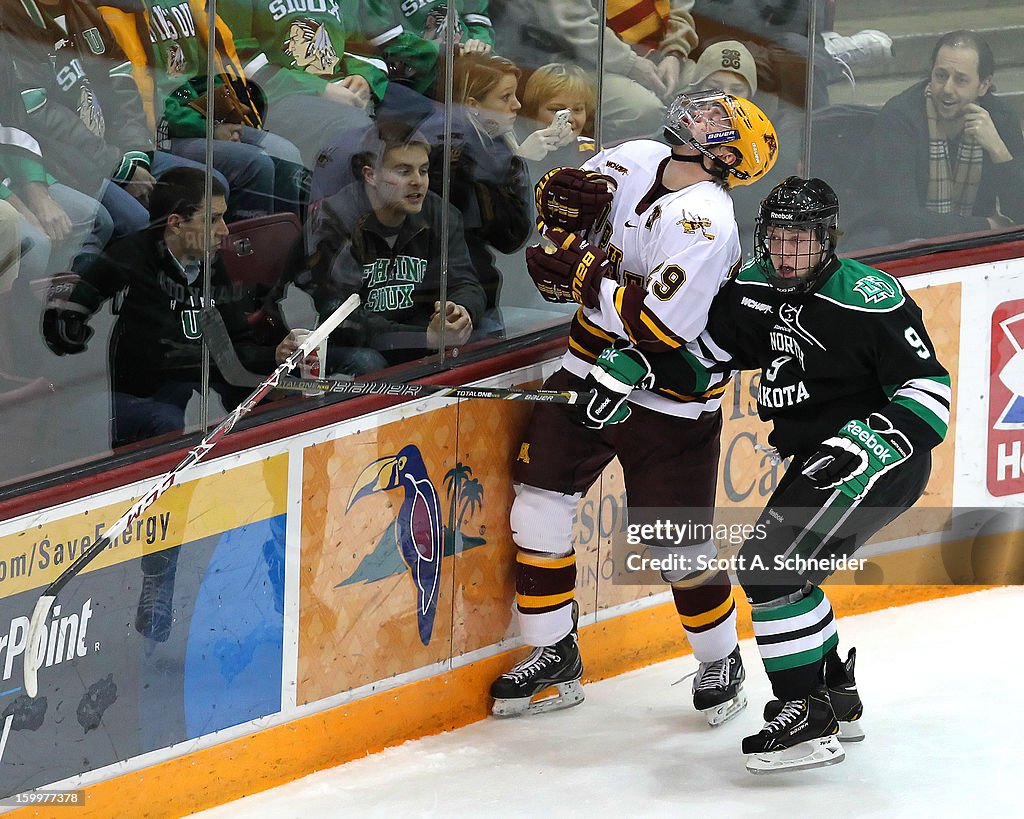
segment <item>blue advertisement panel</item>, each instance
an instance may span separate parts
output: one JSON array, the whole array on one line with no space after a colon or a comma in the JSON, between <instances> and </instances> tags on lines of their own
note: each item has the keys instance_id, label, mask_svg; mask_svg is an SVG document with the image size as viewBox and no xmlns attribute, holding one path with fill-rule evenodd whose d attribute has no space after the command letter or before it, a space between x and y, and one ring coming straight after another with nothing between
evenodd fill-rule
<instances>
[{"instance_id":1,"label":"blue advertisement panel","mask_svg":"<svg viewBox=\"0 0 1024 819\"><path fill-rule=\"evenodd\" d=\"M0 540L0 592L31 584L0 599L0 794L7 796L280 711L283 642L286 457L279 464L245 467L173 489L106 553L62 591L47 623L37 697L28 698L21 686L29 614L42 587L119 514L116 505ZM252 486L229 500L231 476L261 480L254 500ZM240 518L259 516L278 513L234 526Z\"/></svg>"}]
</instances>

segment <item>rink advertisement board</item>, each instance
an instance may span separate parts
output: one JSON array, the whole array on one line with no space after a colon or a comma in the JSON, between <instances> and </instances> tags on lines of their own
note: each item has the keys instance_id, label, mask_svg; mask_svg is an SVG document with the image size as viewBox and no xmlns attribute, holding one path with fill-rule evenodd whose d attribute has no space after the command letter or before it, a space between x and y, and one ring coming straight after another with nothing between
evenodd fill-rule
<instances>
[{"instance_id":1,"label":"rink advertisement board","mask_svg":"<svg viewBox=\"0 0 1024 819\"><path fill-rule=\"evenodd\" d=\"M0 725L0 793L6 797L280 711L281 701L285 508L287 457L278 457L177 485L144 513L136 523L61 592L46 628L38 697L28 698L21 687L28 618L39 592L125 510L131 499L93 508L0 537Z\"/></svg>"},{"instance_id":2,"label":"rink advertisement board","mask_svg":"<svg viewBox=\"0 0 1024 819\"><path fill-rule=\"evenodd\" d=\"M987 489L993 496L1000 497L1024 492L1024 298L1001 303L993 310L991 320L991 358L989 384Z\"/></svg>"},{"instance_id":3,"label":"rink advertisement board","mask_svg":"<svg viewBox=\"0 0 1024 819\"><path fill-rule=\"evenodd\" d=\"M513 497L509 471L529 409L520 402L459 401L306 448L303 455L300 623L297 703L306 704L493 645L514 635L510 603L514 595L515 550L507 518ZM580 609L582 616L653 593L649 588L611 586L611 540L625 532L624 492L617 464L611 465L581 503L577 529L577 566Z\"/></svg>"}]
</instances>

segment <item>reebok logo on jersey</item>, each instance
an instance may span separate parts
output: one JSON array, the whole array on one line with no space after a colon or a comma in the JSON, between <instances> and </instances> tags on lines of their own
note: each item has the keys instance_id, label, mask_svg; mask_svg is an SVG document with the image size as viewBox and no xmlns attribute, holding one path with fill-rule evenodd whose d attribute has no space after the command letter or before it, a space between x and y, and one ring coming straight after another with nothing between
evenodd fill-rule
<instances>
[{"instance_id":1,"label":"reebok logo on jersey","mask_svg":"<svg viewBox=\"0 0 1024 819\"><path fill-rule=\"evenodd\" d=\"M749 308L763 314L770 314L773 308L769 305L755 300L749 297L744 296L741 300L741 305Z\"/></svg>"},{"instance_id":2,"label":"reebok logo on jersey","mask_svg":"<svg viewBox=\"0 0 1024 819\"><path fill-rule=\"evenodd\" d=\"M857 440L880 461L884 466L894 453L893 448L875 435L874 431L854 420L847 423L843 430L850 436Z\"/></svg>"}]
</instances>

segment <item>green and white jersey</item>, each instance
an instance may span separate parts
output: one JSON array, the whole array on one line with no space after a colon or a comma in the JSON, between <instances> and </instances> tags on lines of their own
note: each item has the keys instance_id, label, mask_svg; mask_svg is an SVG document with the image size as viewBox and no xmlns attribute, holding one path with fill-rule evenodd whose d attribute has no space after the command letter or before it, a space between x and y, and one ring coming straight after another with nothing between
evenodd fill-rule
<instances>
[{"instance_id":1,"label":"green and white jersey","mask_svg":"<svg viewBox=\"0 0 1024 819\"><path fill-rule=\"evenodd\" d=\"M339 82L351 75L359 75L366 79L375 98L379 100L386 90L388 75L384 61L353 53L350 46L367 41L361 10L362 0L237 0L219 7L220 15L236 34L236 45L244 63L243 68L246 76L261 86L270 101L294 93L321 94L328 83ZM370 21L371 28L378 29L378 23Z\"/></svg>"},{"instance_id":2,"label":"green and white jersey","mask_svg":"<svg viewBox=\"0 0 1024 819\"><path fill-rule=\"evenodd\" d=\"M429 89L436 79L438 59L447 42L458 43L473 39L493 45L494 40L492 23L488 14L488 0L451 0L455 5L454 25L450 31L447 16L449 0L363 0L365 12L375 24L382 20L390 21L388 26L376 25L377 31L367 31L372 46L385 55L392 70L392 79L402 80L421 93Z\"/></svg>"},{"instance_id":3,"label":"green and white jersey","mask_svg":"<svg viewBox=\"0 0 1024 819\"><path fill-rule=\"evenodd\" d=\"M886 273L849 259L835 259L822 275L824 280L812 293L788 294L773 288L755 262L742 267L736 279L721 290L712 306L706 330L689 347L682 366L676 361L676 372L694 369L695 359L712 368L759 369L761 378L754 380L759 417L775 424L769 440L783 456L803 454L837 432L847 421L881 413L909 437L915 448L930 449L945 439L951 402L950 375L936 357L919 308L899 282ZM662 358L656 368L668 365Z\"/></svg>"}]
</instances>

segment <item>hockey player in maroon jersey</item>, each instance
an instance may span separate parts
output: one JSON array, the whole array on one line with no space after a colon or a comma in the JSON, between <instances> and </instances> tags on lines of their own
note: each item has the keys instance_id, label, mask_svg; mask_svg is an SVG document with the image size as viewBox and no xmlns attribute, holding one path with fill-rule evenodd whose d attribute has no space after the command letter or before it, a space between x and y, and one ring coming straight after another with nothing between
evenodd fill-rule
<instances>
[{"instance_id":1,"label":"hockey player in maroon jersey","mask_svg":"<svg viewBox=\"0 0 1024 819\"><path fill-rule=\"evenodd\" d=\"M518 549L516 612L524 641L535 648L528 658L498 678L491 687L496 716L570 706L582 701L582 665L576 638L574 523L577 503L613 458L619 457L629 499L644 506L686 508L711 521L715 497L721 424L722 377L687 395L669 385L643 389L646 354L677 350L703 330L710 301L739 266L741 253L729 186L754 183L773 166L777 152L775 130L761 111L748 101L717 92L678 96L667 113L665 135L670 144L638 139L601 152L579 169L556 169L536 185L541 225L553 247L527 249L529 273L547 300L579 303L561 369L547 380L547 389L585 389L600 385L589 374L601 351L614 341L635 360L640 388L631 393L632 408L619 406L621 424L603 429L608 398L602 395L577 419L565 408L536 407L523 439L514 468L516 498L511 511L511 529ZM665 572L684 629L700 665L693 687L694 704L714 726L730 718L746 704L730 580L724 572ZM645 544L664 555L714 556L713 543ZM559 695L536 704L531 699L554 685Z\"/></svg>"}]
</instances>

